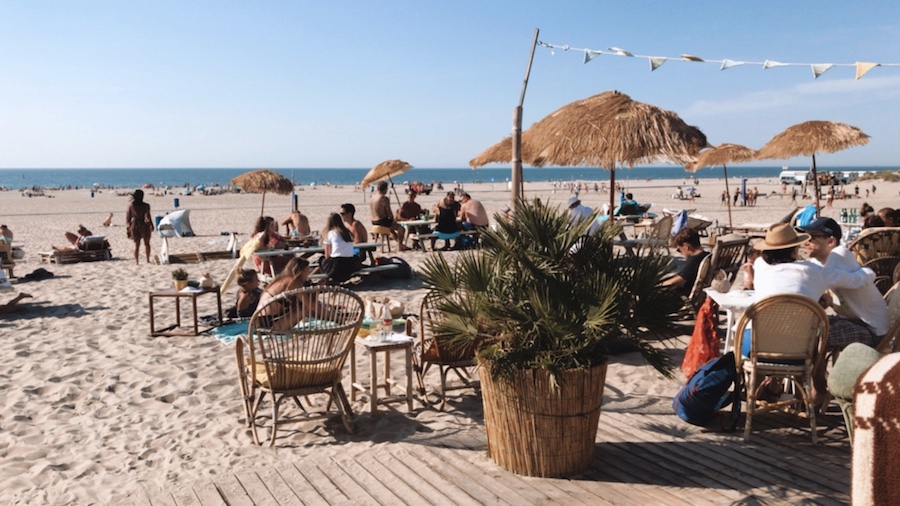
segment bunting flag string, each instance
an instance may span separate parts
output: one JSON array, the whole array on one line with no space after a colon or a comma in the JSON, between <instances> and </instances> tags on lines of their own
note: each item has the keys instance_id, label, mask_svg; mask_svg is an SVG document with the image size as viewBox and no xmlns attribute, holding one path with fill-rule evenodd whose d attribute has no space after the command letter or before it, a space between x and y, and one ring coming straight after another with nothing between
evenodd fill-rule
<instances>
[{"instance_id":1,"label":"bunting flag string","mask_svg":"<svg viewBox=\"0 0 900 506\"><path fill-rule=\"evenodd\" d=\"M669 60L716 64L720 65L720 70L725 70L732 67L747 65L757 65L765 69L770 69L780 67L809 67L812 71L814 80L833 67L850 67L855 68L855 79L858 80L875 67L900 67L900 63L857 62L853 63L797 63L781 62L767 59L763 61L743 61L728 59L707 59L688 54L682 54L678 57L639 55L618 47L610 47L605 50L600 50L584 48L574 48L567 45L557 45L538 41L538 45L549 49L552 55L556 50L584 52L583 63L586 64L599 56L604 55L632 58L646 59L650 65L650 70L654 71Z\"/></svg>"}]
</instances>

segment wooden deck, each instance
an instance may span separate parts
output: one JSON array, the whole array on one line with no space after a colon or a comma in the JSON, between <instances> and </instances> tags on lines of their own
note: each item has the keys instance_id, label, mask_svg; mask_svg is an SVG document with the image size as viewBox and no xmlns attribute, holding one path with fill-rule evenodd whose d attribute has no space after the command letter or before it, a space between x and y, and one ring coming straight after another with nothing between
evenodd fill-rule
<instances>
[{"instance_id":1,"label":"wooden deck","mask_svg":"<svg viewBox=\"0 0 900 506\"><path fill-rule=\"evenodd\" d=\"M484 431L478 424L444 433L415 430L398 442L375 444L354 455L318 456L310 450L274 469L237 470L175 490L146 490L129 498L133 504L171 505L406 504L511 504L633 504L637 505L776 504L849 504L850 448L839 411L834 404L828 414L819 418L819 444L812 445L806 422L779 413L756 417L750 443L743 443L742 433L711 432L686 424L673 414L668 397L644 396L622 403L605 403L600 420L594 464L586 473L567 479L544 479L523 477L501 470L487 457ZM393 411L399 423L418 424L412 417ZM472 393L467 403L468 408L480 404ZM481 412L465 412L474 420L481 421ZM344 436L351 442L367 435Z\"/></svg>"}]
</instances>

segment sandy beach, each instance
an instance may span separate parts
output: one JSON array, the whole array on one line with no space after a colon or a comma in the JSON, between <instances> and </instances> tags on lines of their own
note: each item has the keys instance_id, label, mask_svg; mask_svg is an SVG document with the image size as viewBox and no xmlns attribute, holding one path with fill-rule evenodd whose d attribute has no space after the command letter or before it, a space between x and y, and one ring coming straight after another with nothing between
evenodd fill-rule
<instances>
[{"instance_id":1,"label":"sandy beach","mask_svg":"<svg viewBox=\"0 0 900 506\"><path fill-rule=\"evenodd\" d=\"M415 412L370 418L365 399L355 402L357 433L348 437L337 419L302 424L299 431L274 449L257 447L240 422L242 415L232 348L205 334L195 337L149 337L148 291L170 286L172 266L148 264L135 265L124 225L128 199L108 191L91 195L89 190L49 192L45 197L25 197L14 191L0 192L0 223L6 224L25 245L26 259L18 261L15 273L21 277L42 266L54 274L54 278L14 284L15 292L0 294L0 304L23 292L33 295L23 313L0 316L0 362L6 364L0 375L0 502L16 504L116 504L143 487L171 487L243 466L262 466L290 458L301 459L312 452L350 454L403 438L402 425L391 424L392 416L412 417L432 430L481 430L479 421L466 416L465 406L478 400L471 396L442 413L416 404ZM188 209L196 237L170 239L171 253L223 250L228 238L221 233L236 230L245 241L260 210L260 194L231 194L214 196L178 196L181 209ZM636 180L625 170L618 177L629 175L628 188L640 203L653 202L652 211L687 208L723 225L729 221L725 205L720 200L725 180ZM607 402L620 402L648 395L671 396L682 382L680 371L669 381L628 355L613 357L607 383ZM40 263L39 253L67 243L63 232L76 230L79 224L107 237L115 254L112 261L61 265ZM359 220L369 223L368 194L349 187L318 187L299 190L300 209L310 218L313 229L321 229L328 214L347 201L356 205ZM761 195L756 206L733 208L733 224L776 222L795 206L775 178L748 180L747 188L757 187ZM370 279L356 287L364 297L388 297L404 302L407 312L416 312L424 291L419 279L378 282ZM864 198L874 181L859 182L862 197L836 201L822 213L837 219L842 206L858 208L864 200L876 209L898 206L900 184L875 181L877 192ZM465 184L465 190L484 204L490 214L501 212L510 199L504 184ZM571 193L550 183L526 183L526 194L553 205L564 205ZM220 260L184 265L193 280L208 272L216 282L224 279L234 261ZM280 220L290 213L290 196L266 195L266 213ZM173 195L146 197L154 215L174 210ZM609 201L609 193L596 193L592 190L581 194L582 203L595 208ZM702 196L692 201L672 199L678 185L697 187ZM416 268L428 254L394 251ZM688 336L666 344L678 361ZM423 207L435 204L442 192L418 197ZM201 298L201 315L213 312L213 297ZM109 213L114 214L111 228L100 226ZM156 236L151 244L155 256L162 242ZM732 194L740 181L729 180ZM230 293L222 304L234 303ZM598 171L598 183L608 174Z\"/></svg>"}]
</instances>

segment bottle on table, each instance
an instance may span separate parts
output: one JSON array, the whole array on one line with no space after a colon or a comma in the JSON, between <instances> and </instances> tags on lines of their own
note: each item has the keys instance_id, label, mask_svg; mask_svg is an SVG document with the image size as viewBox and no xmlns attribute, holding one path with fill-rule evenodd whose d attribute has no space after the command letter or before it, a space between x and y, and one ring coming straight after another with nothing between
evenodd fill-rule
<instances>
[{"instance_id":1,"label":"bottle on table","mask_svg":"<svg viewBox=\"0 0 900 506\"><path fill-rule=\"evenodd\" d=\"M390 311L386 303L382 310L381 324L382 328L382 340L386 340L392 333L393 319L391 315Z\"/></svg>"}]
</instances>

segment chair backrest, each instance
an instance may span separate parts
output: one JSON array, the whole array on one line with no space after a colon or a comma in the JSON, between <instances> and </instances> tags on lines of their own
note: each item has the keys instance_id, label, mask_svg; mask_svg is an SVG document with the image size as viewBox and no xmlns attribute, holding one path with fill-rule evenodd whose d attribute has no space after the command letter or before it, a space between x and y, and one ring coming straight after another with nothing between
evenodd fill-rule
<instances>
[{"instance_id":1,"label":"chair backrest","mask_svg":"<svg viewBox=\"0 0 900 506\"><path fill-rule=\"evenodd\" d=\"M740 268L746 260L749 247L750 237L743 237L741 238L722 241L718 241L711 252L711 263L710 268L714 273L723 270L728 274L730 281L734 281Z\"/></svg>"},{"instance_id":2,"label":"chair backrest","mask_svg":"<svg viewBox=\"0 0 900 506\"><path fill-rule=\"evenodd\" d=\"M419 331L421 352L424 359L431 362L450 363L471 360L474 364L475 351L473 346L461 346L448 343L446 339L435 334L435 327L444 320L444 313L437 306L439 296L435 294L429 294L423 300L420 307L419 320Z\"/></svg>"},{"instance_id":3,"label":"chair backrest","mask_svg":"<svg viewBox=\"0 0 900 506\"><path fill-rule=\"evenodd\" d=\"M752 321L750 353L749 357L752 362L767 362L789 360L803 360L809 363L823 359L829 326L827 316L818 302L802 295L794 294L782 294L767 297L755 302L746 310L738 324L735 335L735 348L740 351L744 337L744 332ZM736 353L739 366L742 359L742 353Z\"/></svg>"},{"instance_id":4,"label":"chair backrest","mask_svg":"<svg viewBox=\"0 0 900 506\"><path fill-rule=\"evenodd\" d=\"M649 238L667 242L671 240L671 234L674 223L674 217L670 215L662 217L654 224L649 233Z\"/></svg>"},{"instance_id":5,"label":"chair backrest","mask_svg":"<svg viewBox=\"0 0 900 506\"><path fill-rule=\"evenodd\" d=\"M875 284L883 294L893 285L894 273L900 263L900 227L884 227L861 235L847 246L854 254L857 260L862 266L871 268L876 274Z\"/></svg>"},{"instance_id":6,"label":"chair backrest","mask_svg":"<svg viewBox=\"0 0 900 506\"><path fill-rule=\"evenodd\" d=\"M251 376L257 378L264 374L270 389L280 391L313 386L329 386L340 380L342 367L361 325L364 313L362 300L357 294L344 288L328 286L318 286L287 291L268 301L254 312L248 327Z\"/></svg>"},{"instance_id":7,"label":"chair backrest","mask_svg":"<svg viewBox=\"0 0 900 506\"><path fill-rule=\"evenodd\" d=\"M710 268L712 255L707 255L702 259L698 269L697 276L692 287L688 298L691 304L695 309L699 308L703 300L705 294L704 289L710 286L716 272Z\"/></svg>"}]
</instances>

